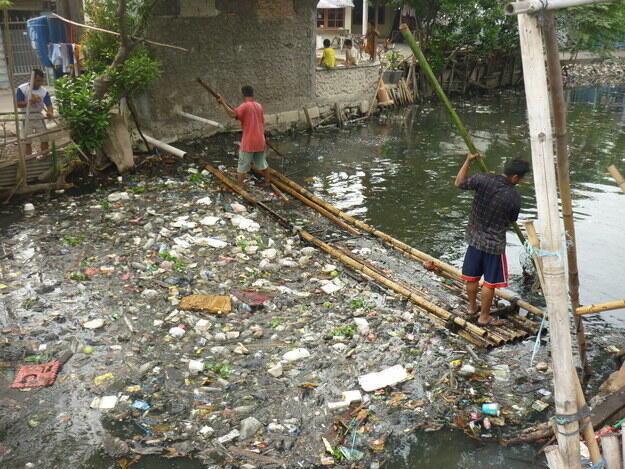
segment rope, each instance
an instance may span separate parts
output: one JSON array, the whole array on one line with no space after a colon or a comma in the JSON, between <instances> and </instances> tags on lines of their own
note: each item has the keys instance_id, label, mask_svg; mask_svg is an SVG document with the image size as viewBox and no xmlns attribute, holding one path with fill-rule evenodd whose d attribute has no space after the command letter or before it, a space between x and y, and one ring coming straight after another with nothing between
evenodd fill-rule
<instances>
[{"instance_id":1,"label":"rope","mask_svg":"<svg viewBox=\"0 0 625 469\"><path fill-rule=\"evenodd\" d=\"M557 424L562 425L566 425L566 424L580 420L586 417L591 417L591 411L589 407L585 404L579 411L573 414L555 414L553 419Z\"/></svg>"},{"instance_id":2,"label":"rope","mask_svg":"<svg viewBox=\"0 0 625 469\"><path fill-rule=\"evenodd\" d=\"M605 468L606 464L606 463L605 459L602 458L598 463L589 467L588 469L601 469Z\"/></svg>"},{"instance_id":3,"label":"rope","mask_svg":"<svg viewBox=\"0 0 625 469\"><path fill-rule=\"evenodd\" d=\"M543 329L544 329L545 324L546 322L547 314L545 311L545 313L542 317L541 323L539 328L533 348L532 355L530 361L530 366L533 366L534 360L538 351L540 347L540 343Z\"/></svg>"}]
</instances>

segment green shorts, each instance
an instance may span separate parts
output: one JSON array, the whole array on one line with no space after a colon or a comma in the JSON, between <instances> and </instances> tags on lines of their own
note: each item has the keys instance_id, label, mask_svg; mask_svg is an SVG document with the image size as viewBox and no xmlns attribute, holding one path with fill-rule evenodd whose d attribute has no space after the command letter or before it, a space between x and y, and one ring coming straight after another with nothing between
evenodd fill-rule
<instances>
[{"instance_id":1,"label":"green shorts","mask_svg":"<svg viewBox=\"0 0 625 469\"><path fill-rule=\"evenodd\" d=\"M266 151L250 152L240 151L239 154L238 167L237 172L243 174L249 172L252 162L255 168L259 170L264 170L268 168L268 164L266 158Z\"/></svg>"}]
</instances>

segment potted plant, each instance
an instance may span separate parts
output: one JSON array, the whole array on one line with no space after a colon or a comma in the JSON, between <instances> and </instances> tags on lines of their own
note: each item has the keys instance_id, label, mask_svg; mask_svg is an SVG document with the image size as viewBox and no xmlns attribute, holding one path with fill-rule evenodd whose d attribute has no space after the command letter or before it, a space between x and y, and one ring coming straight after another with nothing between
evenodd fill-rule
<instances>
[{"instance_id":1,"label":"potted plant","mask_svg":"<svg viewBox=\"0 0 625 469\"><path fill-rule=\"evenodd\" d=\"M384 72L383 77L383 81L388 84L397 84L403 76L404 72L400 67L400 65L404 59L404 57L401 53L397 51L391 50L385 55L386 61L388 64L388 69Z\"/></svg>"}]
</instances>

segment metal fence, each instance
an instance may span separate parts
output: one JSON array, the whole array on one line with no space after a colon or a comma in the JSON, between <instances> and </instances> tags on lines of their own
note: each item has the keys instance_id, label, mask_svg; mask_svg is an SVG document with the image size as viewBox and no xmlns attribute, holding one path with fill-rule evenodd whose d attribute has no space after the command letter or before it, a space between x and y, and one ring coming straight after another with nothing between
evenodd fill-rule
<instances>
[{"instance_id":1,"label":"metal fence","mask_svg":"<svg viewBox=\"0 0 625 469\"><path fill-rule=\"evenodd\" d=\"M42 66L36 52L31 45L26 26L26 22L12 22L9 26L11 37L14 60L14 73L18 82L22 80L24 76L29 76L33 68L41 68Z\"/></svg>"}]
</instances>

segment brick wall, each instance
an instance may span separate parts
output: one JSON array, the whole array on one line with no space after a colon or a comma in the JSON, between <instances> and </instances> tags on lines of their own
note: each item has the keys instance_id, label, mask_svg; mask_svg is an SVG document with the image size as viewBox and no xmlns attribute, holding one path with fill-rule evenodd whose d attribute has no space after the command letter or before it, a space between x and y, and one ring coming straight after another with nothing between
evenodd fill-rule
<instances>
[{"instance_id":1,"label":"brick wall","mask_svg":"<svg viewBox=\"0 0 625 469\"><path fill-rule=\"evenodd\" d=\"M208 93L196 83L196 78L201 77L233 104L241 102L240 87L248 83L255 88L258 101L262 103L269 114L301 108L315 97L314 22L316 0L204 0L208 5L203 5L196 0L172 0L167 2L160 2L150 23L148 34L150 39L189 48L188 53L160 47L152 47L152 54L164 63L164 74L150 89L147 97L139 101L142 120L155 134L168 136L196 133L202 128L176 116L173 111L177 105L187 112L224 123L232 123ZM206 16L185 17L180 15L191 7L208 12Z\"/></svg>"}]
</instances>

